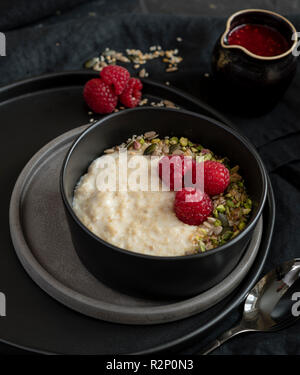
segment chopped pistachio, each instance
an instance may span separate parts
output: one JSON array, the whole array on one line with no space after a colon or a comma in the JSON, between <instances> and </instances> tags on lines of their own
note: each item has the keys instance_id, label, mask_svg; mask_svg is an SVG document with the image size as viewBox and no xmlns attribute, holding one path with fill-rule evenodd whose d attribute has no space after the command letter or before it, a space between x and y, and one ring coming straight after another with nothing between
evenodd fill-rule
<instances>
[{"instance_id":1,"label":"chopped pistachio","mask_svg":"<svg viewBox=\"0 0 300 375\"><path fill-rule=\"evenodd\" d=\"M232 208L235 207L235 206L232 200L228 199L226 202L226 204L227 206Z\"/></svg>"},{"instance_id":2,"label":"chopped pistachio","mask_svg":"<svg viewBox=\"0 0 300 375\"><path fill-rule=\"evenodd\" d=\"M225 209L224 205L220 204L222 205L218 205L216 208L218 212L224 213L226 209Z\"/></svg>"},{"instance_id":3,"label":"chopped pistachio","mask_svg":"<svg viewBox=\"0 0 300 375\"><path fill-rule=\"evenodd\" d=\"M208 153L209 154L205 154L203 160L205 161L213 159L212 158L212 154Z\"/></svg>"},{"instance_id":4,"label":"chopped pistachio","mask_svg":"<svg viewBox=\"0 0 300 375\"><path fill-rule=\"evenodd\" d=\"M246 223L242 221L243 222L240 222L238 226L239 230L243 230L245 228L246 224Z\"/></svg>"},{"instance_id":5,"label":"chopped pistachio","mask_svg":"<svg viewBox=\"0 0 300 375\"><path fill-rule=\"evenodd\" d=\"M176 137L172 137L170 140L170 144L174 145L178 143L178 138Z\"/></svg>"},{"instance_id":6,"label":"chopped pistachio","mask_svg":"<svg viewBox=\"0 0 300 375\"><path fill-rule=\"evenodd\" d=\"M222 236L222 240L226 240L225 241L229 240L232 236L233 232L231 231L226 231Z\"/></svg>"},{"instance_id":7,"label":"chopped pistachio","mask_svg":"<svg viewBox=\"0 0 300 375\"><path fill-rule=\"evenodd\" d=\"M139 138L139 142L142 146L145 142L145 141L142 137L140 140Z\"/></svg>"},{"instance_id":8,"label":"chopped pistachio","mask_svg":"<svg viewBox=\"0 0 300 375\"><path fill-rule=\"evenodd\" d=\"M215 226L222 226L222 223L218 218L214 223Z\"/></svg>"},{"instance_id":9,"label":"chopped pistachio","mask_svg":"<svg viewBox=\"0 0 300 375\"><path fill-rule=\"evenodd\" d=\"M203 146L202 145L198 145L197 148L200 152L203 148Z\"/></svg>"},{"instance_id":10,"label":"chopped pistachio","mask_svg":"<svg viewBox=\"0 0 300 375\"><path fill-rule=\"evenodd\" d=\"M201 252L205 252L206 248L206 247L203 241L200 240L199 243L200 248Z\"/></svg>"},{"instance_id":11,"label":"chopped pistachio","mask_svg":"<svg viewBox=\"0 0 300 375\"><path fill-rule=\"evenodd\" d=\"M244 208L243 210L243 214L246 215L247 215L251 212L251 208Z\"/></svg>"},{"instance_id":12,"label":"chopped pistachio","mask_svg":"<svg viewBox=\"0 0 300 375\"><path fill-rule=\"evenodd\" d=\"M198 151L197 148L193 147L191 147L191 151L193 151L195 153Z\"/></svg>"},{"instance_id":13,"label":"chopped pistachio","mask_svg":"<svg viewBox=\"0 0 300 375\"><path fill-rule=\"evenodd\" d=\"M218 216L218 212L217 209L214 209L213 212L214 217L217 218L218 218L219 214Z\"/></svg>"},{"instance_id":14,"label":"chopped pistachio","mask_svg":"<svg viewBox=\"0 0 300 375\"><path fill-rule=\"evenodd\" d=\"M190 147L194 146L194 143L190 141L188 141L188 146Z\"/></svg>"},{"instance_id":15,"label":"chopped pistachio","mask_svg":"<svg viewBox=\"0 0 300 375\"><path fill-rule=\"evenodd\" d=\"M151 142L152 143L159 143L160 141L160 139L158 138L154 138L156 139L152 139Z\"/></svg>"},{"instance_id":16,"label":"chopped pistachio","mask_svg":"<svg viewBox=\"0 0 300 375\"><path fill-rule=\"evenodd\" d=\"M170 139L165 139L164 141L166 145L168 145L170 141L168 140Z\"/></svg>"},{"instance_id":17,"label":"chopped pistachio","mask_svg":"<svg viewBox=\"0 0 300 375\"><path fill-rule=\"evenodd\" d=\"M247 208L251 208L252 207L252 203L251 199L246 199L248 200L244 203L244 207Z\"/></svg>"},{"instance_id":18,"label":"chopped pistachio","mask_svg":"<svg viewBox=\"0 0 300 375\"><path fill-rule=\"evenodd\" d=\"M187 149L184 145L181 149L184 151L188 150Z\"/></svg>"},{"instance_id":19,"label":"chopped pistachio","mask_svg":"<svg viewBox=\"0 0 300 375\"><path fill-rule=\"evenodd\" d=\"M236 237L240 232L241 231L238 230L234 231L234 232L232 236L232 238Z\"/></svg>"},{"instance_id":20,"label":"chopped pistachio","mask_svg":"<svg viewBox=\"0 0 300 375\"><path fill-rule=\"evenodd\" d=\"M184 147L188 145L188 139L183 137L181 137L179 141L182 147L183 146Z\"/></svg>"}]
</instances>

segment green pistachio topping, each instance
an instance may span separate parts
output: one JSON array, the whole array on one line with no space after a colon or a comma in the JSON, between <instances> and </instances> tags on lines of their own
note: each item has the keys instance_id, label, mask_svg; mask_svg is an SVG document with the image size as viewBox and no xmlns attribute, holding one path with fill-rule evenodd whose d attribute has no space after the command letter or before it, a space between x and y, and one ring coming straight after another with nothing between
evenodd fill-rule
<instances>
[{"instance_id":1,"label":"green pistachio topping","mask_svg":"<svg viewBox=\"0 0 300 375\"><path fill-rule=\"evenodd\" d=\"M170 144L174 144L173 145L178 143L178 138L176 137L172 137L170 140Z\"/></svg>"},{"instance_id":2,"label":"green pistachio topping","mask_svg":"<svg viewBox=\"0 0 300 375\"><path fill-rule=\"evenodd\" d=\"M200 240L199 243L199 245L201 252L205 252L206 248L206 247L203 241Z\"/></svg>"},{"instance_id":3,"label":"green pistachio topping","mask_svg":"<svg viewBox=\"0 0 300 375\"><path fill-rule=\"evenodd\" d=\"M227 206L232 208L235 207L235 206L232 200L228 199L226 202L226 204Z\"/></svg>"},{"instance_id":4,"label":"green pistachio topping","mask_svg":"<svg viewBox=\"0 0 300 375\"><path fill-rule=\"evenodd\" d=\"M215 226L222 226L222 223L218 218L214 223Z\"/></svg>"},{"instance_id":5,"label":"green pistachio topping","mask_svg":"<svg viewBox=\"0 0 300 375\"><path fill-rule=\"evenodd\" d=\"M205 161L213 159L212 158L212 154L208 153L209 154L205 154L203 160Z\"/></svg>"},{"instance_id":6,"label":"green pistachio topping","mask_svg":"<svg viewBox=\"0 0 300 375\"><path fill-rule=\"evenodd\" d=\"M246 224L246 223L242 221L243 222L240 222L238 226L239 230L243 230L245 228Z\"/></svg>"},{"instance_id":7,"label":"green pistachio topping","mask_svg":"<svg viewBox=\"0 0 300 375\"><path fill-rule=\"evenodd\" d=\"M184 147L188 145L188 139L183 137L181 137L179 141L182 147L183 146Z\"/></svg>"},{"instance_id":8,"label":"green pistachio topping","mask_svg":"<svg viewBox=\"0 0 300 375\"><path fill-rule=\"evenodd\" d=\"M158 138L154 138L156 139L152 139L151 142L154 143L159 143L160 141L160 139Z\"/></svg>"},{"instance_id":9,"label":"green pistachio topping","mask_svg":"<svg viewBox=\"0 0 300 375\"><path fill-rule=\"evenodd\" d=\"M222 205L218 205L216 208L218 212L224 213L226 209L224 206L225 205L220 204Z\"/></svg>"},{"instance_id":10,"label":"green pistachio topping","mask_svg":"<svg viewBox=\"0 0 300 375\"><path fill-rule=\"evenodd\" d=\"M222 239L222 240L226 241L230 239L232 236L233 232L231 231L227 231L223 234Z\"/></svg>"},{"instance_id":11,"label":"green pistachio topping","mask_svg":"<svg viewBox=\"0 0 300 375\"><path fill-rule=\"evenodd\" d=\"M243 214L246 215L247 215L251 212L251 208L244 208L243 210Z\"/></svg>"},{"instance_id":12,"label":"green pistachio topping","mask_svg":"<svg viewBox=\"0 0 300 375\"><path fill-rule=\"evenodd\" d=\"M244 207L247 208L251 208L252 207L252 203L251 199L247 199L245 203L244 202Z\"/></svg>"},{"instance_id":13,"label":"green pistachio topping","mask_svg":"<svg viewBox=\"0 0 300 375\"><path fill-rule=\"evenodd\" d=\"M213 211L213 216L216 218L218 218L219 214L218 216L218 211L219 210L215 209Z\"/></svg>"}]
</instances>

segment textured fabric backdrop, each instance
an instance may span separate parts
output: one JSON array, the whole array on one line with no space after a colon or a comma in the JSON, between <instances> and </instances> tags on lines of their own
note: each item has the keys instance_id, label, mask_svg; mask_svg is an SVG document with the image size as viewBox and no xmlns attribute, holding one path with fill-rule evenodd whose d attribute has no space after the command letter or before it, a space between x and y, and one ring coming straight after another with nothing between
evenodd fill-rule
<instances>
[{"instance_id":1,"label":"textured fabric backdrop","mask_svg":"<svg viewBox=\"0 0 300 375\"><path fill-rule=\"evenodd\" d=\"M56 7L63 2L51 0L43 2L31 1L32 6L20 8L17 12L3 1L0 19L0 31L6 30L7 46L7 57L0 57L0 84L5 84L28 77L40 74L81 68L84 61L102 51L107 47L118 50L133 48L145 50L152 45L161 45L164 49L177 48L184 59L177 73L165 73L163 64L156 61L146 65L152 79L164 82L169 80L172 85L183 89L198 97L206 97L207 80L203 74L209 72L210 55L214 44L224 28L226 18L132 14L135 5L129 1L124 0L126 13L117 15L117 8L108 15L99 0L95 6L96 13L92 5L80 5L68 12L56 12ZM230 114L226 114L257 147L269 171L276 197L277 212L275 232L270 253L265 268L266 272L282 261L299 256L300 232L299 228L300 218L300 119L300 68L295 79L278 106L271 112L263 116L250 119ZM213 354L300 354L300 324L278 333L262 334L250 334L238 337L222 346ZM213 332L207 340L213 338L236 322L240 316L240 311L236 311ZM287 15L299 31L300 29L300 15ZM66 7L83 2L78 0L63 1ZM204 343L198 344L184 352L192 353ZM184 40L180 44L175 40L178 35Z\"/></svg>"}]
</instances>

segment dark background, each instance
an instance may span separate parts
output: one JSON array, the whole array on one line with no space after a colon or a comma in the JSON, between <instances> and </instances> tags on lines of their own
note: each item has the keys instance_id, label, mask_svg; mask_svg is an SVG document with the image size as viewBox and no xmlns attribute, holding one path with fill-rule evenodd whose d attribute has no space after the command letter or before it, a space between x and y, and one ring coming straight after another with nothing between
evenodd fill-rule
<instances>
[{"instance_id":1,"label":"dark background","mask_svg":"<svg viewBox=\"0 0 300 375\"><path fill-rule=\"evenodd\" d=\"M287 16L300 31L300 0L281 1L261 0L118 0L48 0L42 1L0 0L0 31L5 33L7 41L7 57L0 57L0 85L4 85L20 79L40 74L65 70L81 69L84 61L102 51L107 47L123 50L127 48L138 48L144 50L154 44L159 44L166 48L179 48L184 60L178 73L166 74L158 64L146 65L151 78L164 82L168 80L175 86L179 87L199 97L205 97L205 84L204 74L210 70L210 56L213 45L224 28L227 17L237 10L248 8L261 8L273 10ZM237 124L242 132L248 136L258 149L268 169L276 195L277 213L275 233L269 258L265 267L266 272L282 261L299 256L300 229L299 189L300 175L300 99L299 95L300 77L300 68L291 86L277 107L267 114L258 118L250 119L230 113L226 115ZM300 329L299 324L279 333L265 334L251 334L235 338L217 350L214 354L300 354ZM231 326L239 316L238 311L212 334L212 338ZM21 351L0 344L0 353L21 353ZM176 44L176 36L182 37L183 41L180 45ZM198 348L195 346L184 353L192 353Z\"/></svg>"}]
</instances>

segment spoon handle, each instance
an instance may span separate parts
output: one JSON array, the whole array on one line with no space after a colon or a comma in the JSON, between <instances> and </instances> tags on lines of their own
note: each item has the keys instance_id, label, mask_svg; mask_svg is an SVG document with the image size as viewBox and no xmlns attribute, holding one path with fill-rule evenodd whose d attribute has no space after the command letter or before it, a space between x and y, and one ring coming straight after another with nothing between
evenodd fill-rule
<instances>
[{"instance_id":1,"label":"spoon handle","mask_svg":"<svg viewBox=\"0 0 300 375\"><path fill-rule=\"evenodd\" d=\"M206 355L213 351L219 347L225 342L231 338L241 333L246 332L251 330L246 328L241 324L241 323L236 326L230 329L222 334L216 339L207 346L197 353L195 354L202 355Z\"/></svg>"}]
</instances>

